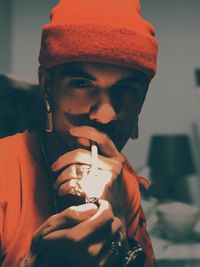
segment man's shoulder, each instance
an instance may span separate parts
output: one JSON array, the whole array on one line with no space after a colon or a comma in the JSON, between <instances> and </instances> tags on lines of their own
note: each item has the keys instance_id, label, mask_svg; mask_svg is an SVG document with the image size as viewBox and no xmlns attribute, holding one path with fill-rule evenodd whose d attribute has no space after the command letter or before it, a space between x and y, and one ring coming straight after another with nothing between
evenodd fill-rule
<instances>
[{"instance_id":1,"label":"man's shoulder","mask_svg":"<svg viewBox=\"0 0 200 267\"><path fill-rule=\"evenodd\" d=\"M19 178L20 171L19 164L19 152L22 146L23 133L22 133L11 136L10 136L0 139L0 181L1 185L0 190L0 203L7 202L7 199L12 199L8 196L10 196L11 192L13 192L10 188L10 187L15 188L19 187L20 183Z\"/></svg>"},{"instance_id":2,"label":"man's shoulder","mask_svg":"<svg viewBox=\"0 0 200 267\"><path fill-rule=\"evenodd\" d=\"M124 159L123 168L123 172L122 170L124 181L125 179L126 183L138 183L139 181L138 182L138 177L136 172L134 168L130 163L127 158L123 155L122 155Z\"/></svg>"},{"instance_id":3,"label":"man's shoulder","mask_svg":"<svg viewBox=\"0 0 200 267\"><path fill-rule=\"evenodd\" d=\"M26 133L17 133L17 134L5 137L0 139L0 153L1 157L3 152L8 152L17 150L17 149L20 144L20 142L23 138L25 134Z\"/></svg>"},{"instance_id":4,"label":"man's shoulder","mask_svg":"<svg viewBox=\"0 0 200 267\"><path fill-rule=\"evenodd\" d=\"M24 142L25 139L27 134L26 132L22 133L18 133L14 135L3 138L0 139L0 165L5 164L7 165L7 163L17 159L21 153L25 149Z\"/></svg>"},{"instance_id":5,"label":"man's shoulder","mask_svg":"<svg viewBox=\"0 0 200 267\"><path fill-rule=\"evenodd\" d=\"M150 186L150 180L142 176L138 175L134 168L131 165L125 156L124 157L125 160L124 163L123 173L126 181L129 185L129 183L134 184L140 184L146 189L148 189Z\"/></svg>"}]
</instances>

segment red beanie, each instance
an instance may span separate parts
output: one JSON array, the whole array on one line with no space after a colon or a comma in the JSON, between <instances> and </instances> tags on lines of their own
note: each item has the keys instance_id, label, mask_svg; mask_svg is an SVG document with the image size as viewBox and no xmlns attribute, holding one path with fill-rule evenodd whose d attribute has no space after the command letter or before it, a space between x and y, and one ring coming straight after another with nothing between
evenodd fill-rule
<instances>
[{"instance_id":1,"label":"red beanie","mask_svg":"<svg viewBox=\"0 0 200 267\"><path fill-rule=\"evenodd\" d=\"M153 77L156 71L157 43L155 36L154 28L140 16L140 5L139 0L60 0L56 7L52 10L50 23L46 24L43 29L39 59L41 66L48 68L61 64L74 61L85 62L97 62L113 64L138 69L146 73L149 78Z\"/></svg>"}]
</instances>

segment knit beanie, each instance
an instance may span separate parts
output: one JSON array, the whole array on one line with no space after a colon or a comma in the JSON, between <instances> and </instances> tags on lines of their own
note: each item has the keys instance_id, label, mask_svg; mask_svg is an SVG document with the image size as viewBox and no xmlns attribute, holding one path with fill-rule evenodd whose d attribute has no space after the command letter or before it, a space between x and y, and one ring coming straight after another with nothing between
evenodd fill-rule
<instances>
[{"instance_id":1,"label":"knit beanie","mask_svg":"<svg viewBox=\"0 0 200 267\"><path fill-rule=\"evenodd\" d=\"M143 71L150 79L154 76L156 69L157 45L154 28L140 16L140 4L139 0L60 0L58 4L52 9L50 17L50 22L43 27L41 42L41 46L39 58L40 65L47 69L57 65L69 62L96 62L112 64L133 68Z\"/></svg>"}]
</instances>

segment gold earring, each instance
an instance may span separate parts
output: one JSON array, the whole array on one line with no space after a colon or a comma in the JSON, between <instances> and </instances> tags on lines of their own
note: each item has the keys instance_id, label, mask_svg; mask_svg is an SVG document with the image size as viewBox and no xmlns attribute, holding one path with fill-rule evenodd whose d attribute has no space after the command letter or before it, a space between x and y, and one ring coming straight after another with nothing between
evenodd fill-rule
<instances>
[{"instance_id":1,"label":"gold earring","mask_svg":"<svg viewBox=\"0 0 200 267\"><path fill-rule=\"evenodd\" d=\"M130 139L134 139L133 140L138 138L139 136L139 131L138 122L138 118L134 125L134 128L133 129L130 137L132 138Z\"/></svg>"},{"instance_id":2,"label":"gold earring","mask_svg":"<svg viewBox=\"0 0 200 267\"><path fill-rule=\"evenodd\" d=\"M46 118L45 127L45 131L49 133L53 131L53 126L52 115L51 108L49 104L48 100L45 100L46 112Z\"/></svg>"}]
</instances>

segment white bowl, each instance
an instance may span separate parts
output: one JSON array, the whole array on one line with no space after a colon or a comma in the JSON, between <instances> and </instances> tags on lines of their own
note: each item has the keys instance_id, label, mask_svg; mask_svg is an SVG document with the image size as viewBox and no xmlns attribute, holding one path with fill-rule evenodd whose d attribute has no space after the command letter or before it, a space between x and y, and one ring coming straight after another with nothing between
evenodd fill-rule
<instances>
[{"instance_id":1,"label":"white bowl","mask_svg":"<svg viewBox=\"0 0 200 267\"><path fill-rule=\"evenodd\" d=\"M157 206L157 213L159 218L159 222L162 230L165 236L175 240L179 240L184 239L189 236L190 236L194 228L194 226L197 221L200 211L198 207L179 202L171 202L169 203L161 204Z\"/></svg>"}]
</instances>

